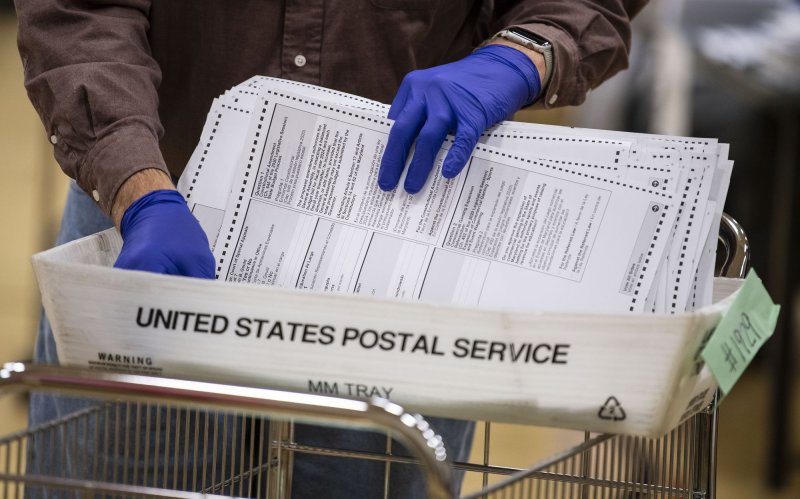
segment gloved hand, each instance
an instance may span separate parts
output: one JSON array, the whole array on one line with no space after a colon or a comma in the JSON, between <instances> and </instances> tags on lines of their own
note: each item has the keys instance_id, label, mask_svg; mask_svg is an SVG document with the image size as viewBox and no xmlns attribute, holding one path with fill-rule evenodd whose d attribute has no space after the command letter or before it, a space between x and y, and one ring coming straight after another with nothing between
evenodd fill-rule
<instances>
[{"instance_id":1,"label":"gloved hand","mask_svg":"<svg viewBox=\"0 0 800 499\"><path fill-rule=\"evenodd\" d=\"M541 86L539 74L533 62L522 52L504 45L489 45L456 62L410 73L404 79L387 116L395 121L391 129L378 176L379 187L386 191L395 188L401 176L410 147L416 138L416 147L404 184L405 190L412 195L421 190L432 168L436 156L449 132L455 132L455 139L443 163L442 173L445 178L453 178L463 169L482 132L494 124L507 118L523 106L532 103L539 95Z\"/></svg>"},{"instance_id":2,"label":"gloved hand","mask_svg":"<svg viewBox=\"0 0 800 499\"><path fill-rule=\"evenodd\" d=\"M176 190L154 190L139 198L126 209L120 224L120 231L123 238L123 247L114 266L118 268L148 271L165 274L214 279L214 259L209 247L208 239L199 224L190 211L182 195Z\"/></svg>"}]
</instances>

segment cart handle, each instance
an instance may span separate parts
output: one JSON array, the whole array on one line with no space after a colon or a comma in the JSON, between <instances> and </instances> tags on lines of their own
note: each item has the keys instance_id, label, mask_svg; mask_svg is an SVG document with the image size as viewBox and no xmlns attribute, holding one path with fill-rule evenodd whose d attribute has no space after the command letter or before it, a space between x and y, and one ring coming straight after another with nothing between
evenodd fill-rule
<instances>
[{"instance_id":1,"label":"cart handle","mask_svg":"<svg viewBox=\"0 0 800 499\"><path fill-rule=\"evenodd\" d=\"M254 415L276 417L280 419L300 419L308 422L325 423L348 427L365 428L388 431L419 459L427 483L428 497L438 499L453 498L454 494L451 470L446 463L446 452L442 438L438 436L422 416L405 412L402 407L386 399L373 397L369 402L342 398L242 386L65 367L16 363L6 363L0 371L0 396L12 391L51 390L82 396L91 396L105 399L150 402L156 401L187 408L234 410Z\"/></svg>"},{"instance_id":2,"label":"cart handle","mask_svg":"<svg viewBox=\"0 0 800 499\"><path fill-rule=\"evenodd\" d=\"M750 252L750 247L748 238L742 227L736 220L726 213L722 213L720 228L718 239L725 251L725 257L722 261L716 273L717 275L726 277L743 278L749 268Z\"/></svg>"}]
</instances>

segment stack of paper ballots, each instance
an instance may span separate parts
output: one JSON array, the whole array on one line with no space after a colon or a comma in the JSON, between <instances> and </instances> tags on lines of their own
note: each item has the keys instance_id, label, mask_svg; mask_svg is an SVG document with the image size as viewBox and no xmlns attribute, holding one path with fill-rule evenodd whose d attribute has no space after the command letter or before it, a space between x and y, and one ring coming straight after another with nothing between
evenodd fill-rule
<instances>
[{"instance_id":1,"label":"stack of paper ballots","mask_svg":"<svg viewBox=\"0 0 800 499\"><path fill-rule=\"evenodd\" d=\"M485 132L464 171L452 181L442 178L439 172L451 140L445 142L426 186L415 196L398 189L387 193L380 190L375 179L391 125L385 104L319 87L274 78L254 77L215 100L199 144L178 185L206 231L217 258L218 279L305 289L517 310L595 312L683 312L710 304L718 228L732 167L727 144L701 139L581 129L506 121Z\"/></svg>"}]
</instances>

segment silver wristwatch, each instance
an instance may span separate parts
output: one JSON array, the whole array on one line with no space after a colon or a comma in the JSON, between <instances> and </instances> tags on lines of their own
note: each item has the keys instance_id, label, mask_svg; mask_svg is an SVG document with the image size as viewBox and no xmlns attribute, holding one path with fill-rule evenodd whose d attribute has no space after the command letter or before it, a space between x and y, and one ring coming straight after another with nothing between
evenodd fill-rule
<instances>
[{"instance_id":1,"label":"silver wristwatch","mask_svg":"<svg viewBox=\"0 0 800 499\"><path fill-rule=\"evenodd\" d=\"M551 43L535 33L517 27L513 27L501 31L495 34L493 38L501 38L530 49L541 54L545 62L545 73L542 78L542 89L546 88L553 71L553 48Z\"/></svg>"}]
</instances>

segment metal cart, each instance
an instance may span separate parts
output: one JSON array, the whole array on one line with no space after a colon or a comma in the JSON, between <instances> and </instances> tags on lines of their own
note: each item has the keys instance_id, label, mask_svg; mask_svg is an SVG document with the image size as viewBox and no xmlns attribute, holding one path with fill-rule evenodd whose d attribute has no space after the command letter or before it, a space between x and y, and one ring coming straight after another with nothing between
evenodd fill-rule
<instances>
[{"instance_id":1,"label":"metal cart","mask_svg":"<svg viewBox=\"0 0 800 499\"><path fill-rule=\"evenodd\" d=\"M463 498L715 498L717 417L716 402L659 439L585 433L577 444L527 468L497 465L492 456L492 422L483 423L483 454L480 462L448 462L445 443L421 416L408 413L392 402L377 399L367 402L330 397L194 381L10 363L0 371L0 396L12 391L53 392L91 398L97 402L66 417L0 439L0 499L31 497L255 497L282 498L291 496L294 457L303 453L382 462L384 479L383 497L392 497L389 484L393 466L415 464L423 470L429 498L453 498L453 470L480 475L481 490ZM295 421L377 430L387 433L385 453L364 452L306 445L295 435ZM721 259L717 274L742 278L747 268L749 250L745 234L734 220L724 215L720 233ZM396 448L396 439L413 457Z\"/></svg>"}]
</instances>

